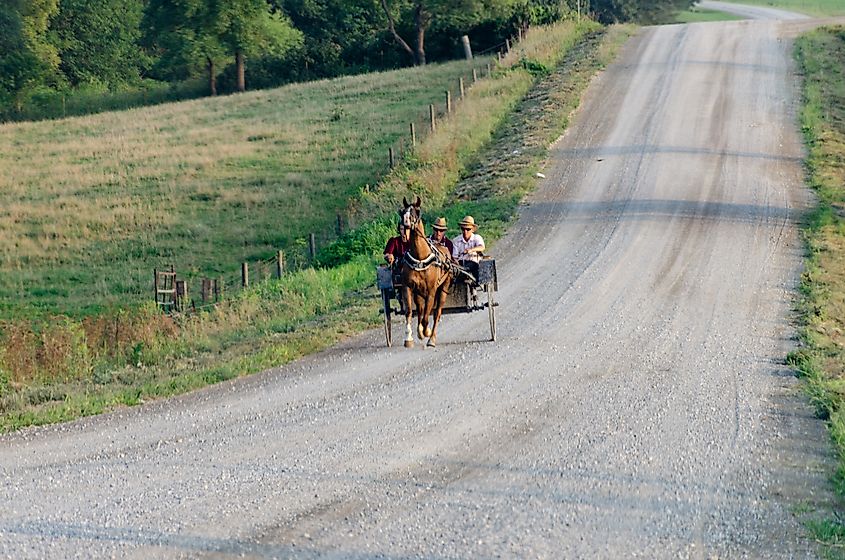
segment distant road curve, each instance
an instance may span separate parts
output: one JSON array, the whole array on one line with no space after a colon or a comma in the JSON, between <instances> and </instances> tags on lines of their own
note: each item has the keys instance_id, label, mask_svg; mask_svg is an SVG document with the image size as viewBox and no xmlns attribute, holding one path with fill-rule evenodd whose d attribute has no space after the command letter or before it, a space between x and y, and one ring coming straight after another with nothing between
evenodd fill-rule
<instances>
[{"instance_id":1,"label":"distant road curve","mask_svg":"<svg viewBox=\"0 0 845 560\"><path fill-rule=\"evenodd\" d=\"M784 20L811 19L808 15L770 7L744 5L710 0L703 0L697 4L700 8L710 9L733 14L751 19L774 20Z\"/></svg>"}]
</instances>

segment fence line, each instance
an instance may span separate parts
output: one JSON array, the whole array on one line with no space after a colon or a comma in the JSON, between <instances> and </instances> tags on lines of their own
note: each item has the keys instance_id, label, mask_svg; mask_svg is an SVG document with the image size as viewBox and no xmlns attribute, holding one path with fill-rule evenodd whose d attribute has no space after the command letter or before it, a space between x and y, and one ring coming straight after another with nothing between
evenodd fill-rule
<instances>
[{"instance_id":1,"label":"fence line","mask_svg":"<svg viewBox=\"0 0 845 560\"><path fill-rule=\"evenodd\" d=\"M175 314L211 309L225 299L225 295L276 278L281 278L286 274L313 266L320 249L337 240L347 231L354 229L353 216L348 210L345 217L338 212L335 232L310 233L307 238L299 238L294 246L277 250L273 257L242 263L240 272L209 278L199 278L201 299L199 304L190 297L191 292L187 279L176 279L178 268L161 269L174 273L174 281L182 286L180 300L179 287L175 289L177 297L172 305L160 305L161 309ZM481 62L476 58L468 61L468 72L460 75L453 85L459 94L453 97L451 87L440 103L429 104L407 128L407 132L389 145L385 154L384 164L374 173L374 184L378 184L398 165L428 136L436 132L437 122L446 119L468 101L467 93L481 79L491 77L495 67L502 66L503 58L522 38L526 30L521 30L518 38L511 38L476 55L481 56L495 50L497 54L497 63ZM155 278L156 301L159 301L159 272L154 270ZM214 302L206 301L213 298L209 294L213 295Z\"/></svg>"}]
</instances>

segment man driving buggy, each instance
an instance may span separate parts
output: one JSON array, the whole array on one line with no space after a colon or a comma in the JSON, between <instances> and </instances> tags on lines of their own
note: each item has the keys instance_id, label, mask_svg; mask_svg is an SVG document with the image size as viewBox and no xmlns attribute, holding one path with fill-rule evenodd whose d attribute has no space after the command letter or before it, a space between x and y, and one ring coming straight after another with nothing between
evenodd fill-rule
<instances>
[{"instance_id":1,"label":"man driving buggy","mask_svg":"<svg viewBox=\"0 0 845 560\"><path fill-rule=\"evenodd\" d=\"M480 261L485 248L483 238L476 233L478 227L471 215L466 215L459 223L461 234L452 239L454 259L458 261L460 265L466 269L477 279L479 270L478 262Z\"/></svg>"}]
</instances>

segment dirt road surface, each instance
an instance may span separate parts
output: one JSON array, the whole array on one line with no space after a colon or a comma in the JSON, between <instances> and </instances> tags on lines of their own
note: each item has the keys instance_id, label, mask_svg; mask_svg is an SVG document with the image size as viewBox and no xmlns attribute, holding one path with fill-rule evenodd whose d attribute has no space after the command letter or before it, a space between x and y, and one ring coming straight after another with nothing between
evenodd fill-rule
<instances>
[{"instance_id":1,"label":"dirt road surface","mask_svg":"<svg viewBox=\"0 0 845 560\"><path fill-rule=\"evenodd\" d=\"M592 84L572 128L553 148L543 179L510 233L494 250L500 267L499 342L487 342L487 313L446 317L436 350L385 348L380 330L367 333L326 352L264 374L175 399L57 427L29 430L0 439L0 555L12 558L106 557L407 558L805 558L816 552L803 536L798 514L825 500L830 457L825 429L804 403L797 381L782 364L794 334L789 319L803 252L795 225L810 198L802 183L802 149L796 124L797 86L781 21L765 20L646 28L627 45L620 59ZM772 18L772 11L747 8L744 14Z\"/></svg>"}]
</instances>

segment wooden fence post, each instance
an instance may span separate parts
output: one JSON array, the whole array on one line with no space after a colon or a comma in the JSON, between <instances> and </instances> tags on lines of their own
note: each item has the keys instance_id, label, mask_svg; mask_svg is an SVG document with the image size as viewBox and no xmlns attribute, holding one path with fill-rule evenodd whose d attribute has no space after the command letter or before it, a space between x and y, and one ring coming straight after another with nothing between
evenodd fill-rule
<instances>
[{"instance_id":1,"label":"wooden fence post","mask_svg":"<svg viewBox=\"0 0 845 560\"><path fill-rule=\"evenodd\" d=\"M460 99L463 100L465 96L465 86L463 77L459 77L459 91Z\"/></svg>"},{"instance_id":2,"label":"wooden fence post","mask_svg":"<svg viewBox=\"0 0 845 560\"><path fill-rule=\"evenodd\" d=\"M222 278L218 278L213 280L213 290L214 294L215 302L221 301L222 295L223 283Z\"/></svg>"},{"instance_id":3,"label":"wooden fence post","mask_svg":"<svg viewBox=\"0 0 845 560\"><path fill-rule=\"evenodd\" d=\"M389 158L389 164L390 170L394 168L396 163L395 152L394 148L390 146L388 154Z\"/></svg>"},{"instance_id":4,"label":"wooden fence post","mask_svg":"<svg viewBox=\"0 0 845 560\"><path fill-rule=\"evenodd\" d=\"M203 278L201 281L201 301L204 306L208 302L210 298L211 286L211 280L207 278Z\"/></svg>"},{"instance_id":5,"label":"wooden fence post","mask_svg":"<svg viewBox=\"0 0 845 560\"><path fill-rule=\"evenodd\" d=\"M462 43L466 60L472 60L473 56L470 43L470 39L467 35L463 35L461 38Z\"/></svg>"},{"instance_id":6,"label":"wooden fence post","mask_svg":"<svg viewBox=\"0 0 845 560\"><path fill-rule=\"evenodd\" d=\"M154 268L154 300L157 304L158 302L158 297L159 293L158 288L159 288L158 283L158 270Z\"/></svg>"},{"instance_id":7,"label":"wooden fence post","mask_svg":"<svg viewBox=\"0 0 845 560\"><path fill-rule=\"evenodd\" d=\"M412 148L416 147L416 136L415 125L412 121L410 124L410 130L411 144Z\"/></svg>"},{"instance_id":8,"label":"wooden fence post","mask_svg":"<svg viewBox=\"0 0 845 560\"><path fill-rule=\"evenodd\" d=\"M492 67L491 63L487 63L486 67L487 71L487 77L490 77L492 73Z\"/></svg>"},{"instance_id":9,"label":"wooden fence post","mask_svg":"<svg viewBox=\"0 0 845 560\"><path fill-rule=\"evenodd\" d=\"M475 83L478 81L477 70L478 69L474 68L472 70L472 82Z\"/></svg>"},{"instance_id":10,"label":"wooden fence post","mask_svg":"<svg viewBox=\"0 0 845 560\"><path fill-rule=\"evenodd\" d=\"M446 113L449 114L452 112L451 91L447 90L446 93Z\"/></svg>"},{"instance_id":11,"label":"wooden fence post","mask_svg":"<svg viewBox=\"0 0 845 560\"><path fill-rule=\"evenodd\" d=\"M433 104L429 104L430 127L430 132L434 133L436 129L436 115L435 108Z\"/></svg>"},{"instance_id":12,"label":"wooden fence post","mask_svg":"<svg viewBox=\"0 0 845 560\"><path fill-rule=\"evenodd\" d=\"M510 53L511 49L510 39L506 39L505 43L506 49L506 54Z\"/></svg>"},{"instance_id":13,"label":"wooden fence post","mask_svg":"<svg viewBox=\"0 0 845 560\"><path fill-rule=\"evenodd\" d=\"M245 288L249 286L249 267L247 262L243 262L241 267L242 277L242 287Z\"/></svg>"},{"instance_id":14,"label":"wooden fence post","mask_svg":"<svg viewBox=\"0 0 845 560\"><path fill-rule=\"evenodd\" d=\"M277 253L276 270L276 274L279 279L283 277L285 270L284 253L281 249Z\"/></svg>"},{"instance_id":15,"label":"wooden fence post","mask_svg":"<svg viewBox=\"0 0 845 560\"><path fill-rule=\"evenodd\" d=\"M310 232L309 237L309 248L310 256L312 260L315 259L316 255L316 241L315 234Z\"/></svg>"},{"instance_id":16,"label":"wooden fence post","mask_svg":"<svg viewBox=\"0 0 845 560\"><path fill-rule=\"evenodd\" d=\"M336 232L338 236L344 235L343 234L343 226L342 217L340 213L339 212L336 216Z\"/></svg>"},{"instance_id":17,"label":"wooden fence post","mask_svg":"<svg viewBox=\"0 0 845 560\"><path fill-rule=\"evenodd\" d=\"M175 307L177 311L182 311L186 309L188 298L188 283L184 280L175 280L176 300Z\"/></svg>"}]
</instances>

